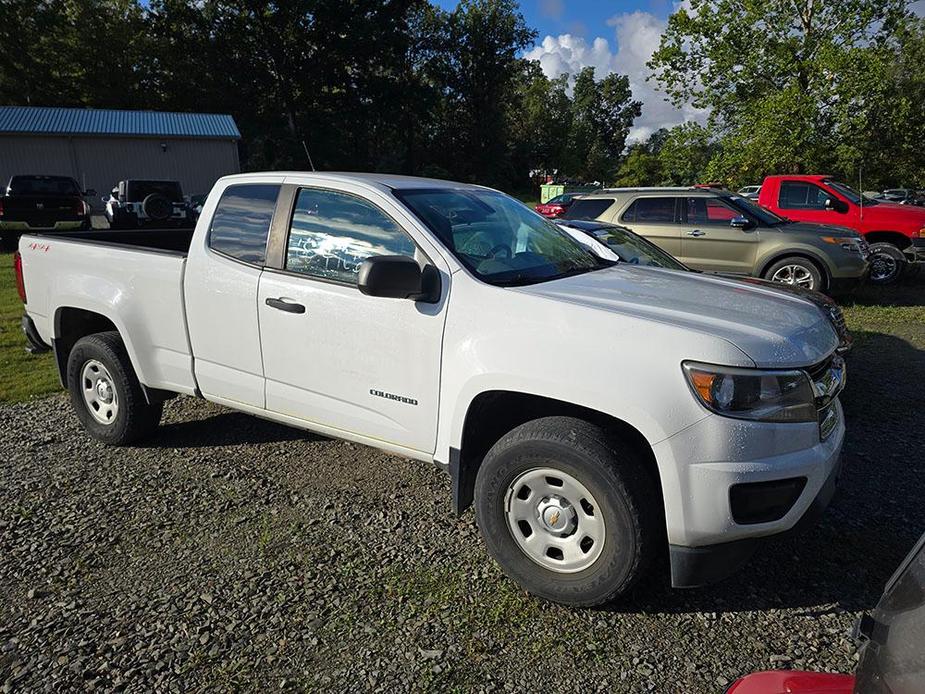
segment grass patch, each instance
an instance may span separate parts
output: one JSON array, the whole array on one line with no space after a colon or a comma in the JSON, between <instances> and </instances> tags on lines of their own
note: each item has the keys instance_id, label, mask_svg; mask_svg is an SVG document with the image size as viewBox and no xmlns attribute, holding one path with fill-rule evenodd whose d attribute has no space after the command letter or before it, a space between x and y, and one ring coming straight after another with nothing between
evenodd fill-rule
<instances>
[{"instance_id":1,"label":"grass patch","mask_svg":"<svg viewBox=\"0 0 925 694\"><path fill-rule=\"evenodd\" d=\"M25 351L26 342L19 323L23 314L23 305L17 293L11 253L2 253L0 257L0 402L17 402L48 394L61 389L52 353L33 355Z\"/></svg>"}]
</instances>

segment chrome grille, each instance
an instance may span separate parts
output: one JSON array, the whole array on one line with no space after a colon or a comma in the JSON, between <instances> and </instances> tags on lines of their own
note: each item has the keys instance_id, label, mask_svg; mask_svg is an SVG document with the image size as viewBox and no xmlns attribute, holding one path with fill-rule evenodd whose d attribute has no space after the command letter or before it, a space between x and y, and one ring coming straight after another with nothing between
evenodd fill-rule
<instances>
[{"instance_id":1,"label":"chrome grille","mask_svg":"<svg viewBox=\"0 0 925 694\"><path fill-rule=\"evenodd\" d=\"M825 440L837 427L838 419L838 412L834 401L845 385L846 375L844 361L840 356L834 355L821 362L805 369L811 379L817 408L821 439Z\"/></svg>"}]
</instances>

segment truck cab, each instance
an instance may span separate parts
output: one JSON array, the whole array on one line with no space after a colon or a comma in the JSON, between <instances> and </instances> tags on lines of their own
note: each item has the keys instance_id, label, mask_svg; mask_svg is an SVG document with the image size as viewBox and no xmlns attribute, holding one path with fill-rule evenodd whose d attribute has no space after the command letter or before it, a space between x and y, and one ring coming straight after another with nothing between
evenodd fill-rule
<instances>
[{"instance_id":1,"label":"truck cab","mask_svg":"<svg viewBox=\"0 0 925 694\"><path fill-rule=\"evenodd\" d=\"M865 197L849 186L827 175L779 175L767 177L762 185L758 200L759 204L781 216L797 221L832 225L851 229L863 235L870 246L871 254L870 282L878 284L888 284L899 280L907 264L925 262L925 209Z\"/></svg>"}]
</instances>

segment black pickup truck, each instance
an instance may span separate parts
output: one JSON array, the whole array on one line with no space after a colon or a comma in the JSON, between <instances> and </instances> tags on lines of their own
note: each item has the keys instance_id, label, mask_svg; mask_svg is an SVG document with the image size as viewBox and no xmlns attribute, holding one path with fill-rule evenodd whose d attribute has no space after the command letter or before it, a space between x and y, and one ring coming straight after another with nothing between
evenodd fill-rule
<instances>
[{"instance_id":1,"label":"black pickup truck","mask_svg":"<svg viewBox=\"0 0 925 694\"><path fill-rule=\"evenodd\" d=\"M82 197L97 195L94 190L82 191L76 180L70 177L50 175L16 175L11 178L0 199L0 233L4 244L24 233L34 231L54 231L84 229L91 229L90 207Z\"/></svg>"}]
</instances>

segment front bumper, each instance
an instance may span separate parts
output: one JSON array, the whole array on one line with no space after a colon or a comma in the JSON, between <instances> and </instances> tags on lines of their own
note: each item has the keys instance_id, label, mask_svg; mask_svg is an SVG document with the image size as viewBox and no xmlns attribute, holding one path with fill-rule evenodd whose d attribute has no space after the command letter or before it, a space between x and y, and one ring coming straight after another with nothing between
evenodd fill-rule
<instances>
[{"instance_id":1,"label":"front bumper","mask_svg":"<svg viewBox=\"0 0 925 694\"><path fill-rule=\"evenodd\" d=\"M904 251L910 262L925 263L925 238L919 237L912 239L912 244Z\"/></svg>"},{"instance_id":2,"label":"front bumper","mask_svg":"<svg viewBox=\"0 0 925 694\"><path fill-rule=\"evenodd\" d=\"M710 415L653 447L658 463L664 497L666 524L672 567L672 583L677 587L692 587L719 580L732 573L751 556L760 538L780 534L809 522L814 514L811 510L824 508L830 498L838 468L845 430L841 404L836 399L830 407L834 408L835 420L827 436L822 440L818 422L787 424L749 422ZM781 494L774 486L788 480L800 480L795 496L777 508L777 512L758 520L744 520L733 504L733 489L769 487L769 494Z\"/></svg>"},{"instance_id":3,"label":"front bumper","mask_svg":"<svg viewBox=\"0 0 925 694\"><path fill-rule=\"evenodd\" d=\"M766 538L744 538L731 542L699 547L669 545L672 586L676 588L694 588L712 584L725 579L740 569L759 548ZM839 459L819 490L797 522L790 529L771 536L777 538L799 533L820 520L834 495L841 470L841 463Z\"/></svg>"}]
</instances>

